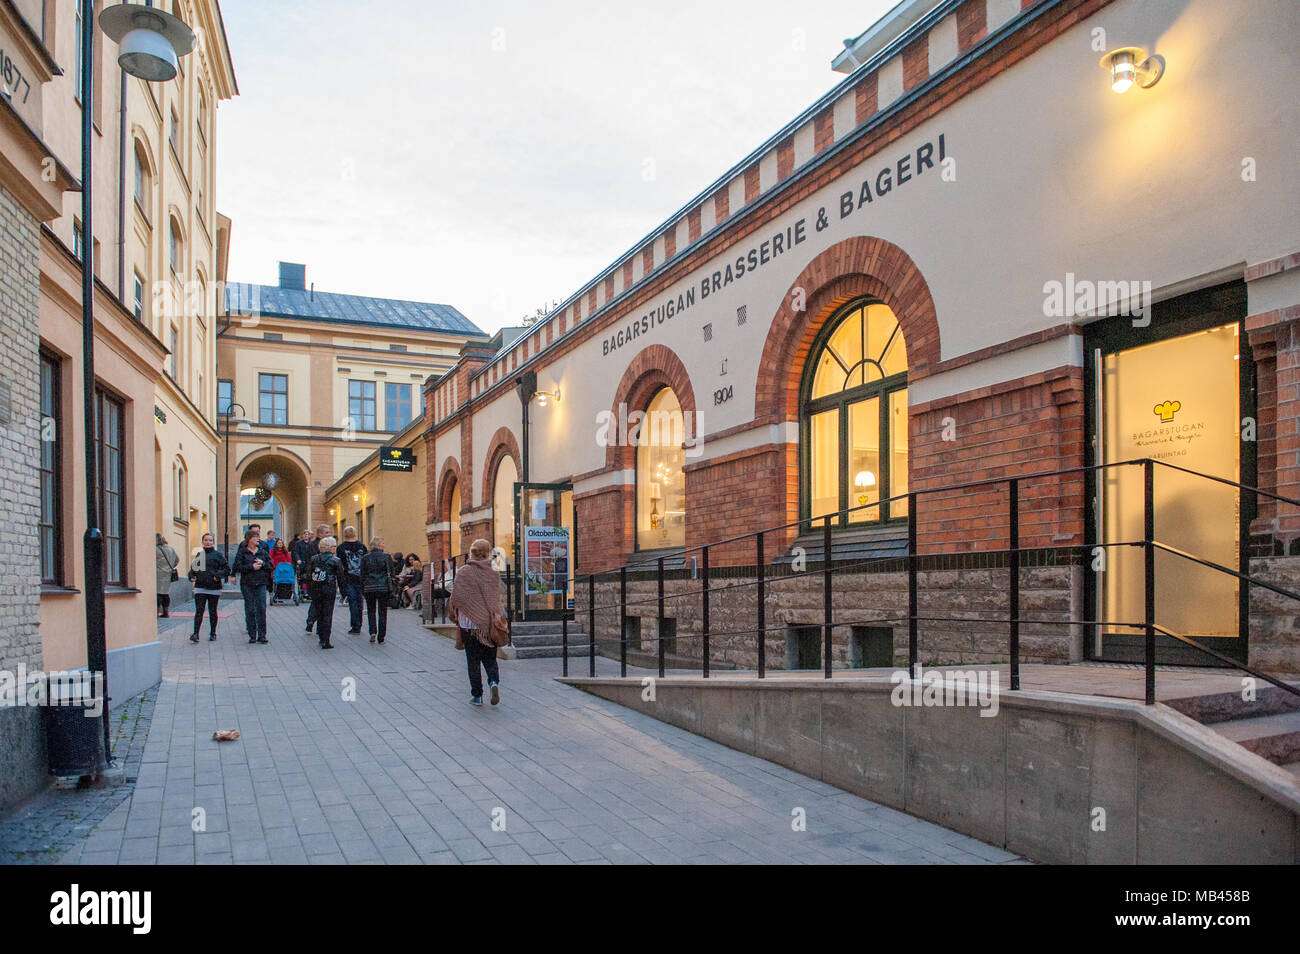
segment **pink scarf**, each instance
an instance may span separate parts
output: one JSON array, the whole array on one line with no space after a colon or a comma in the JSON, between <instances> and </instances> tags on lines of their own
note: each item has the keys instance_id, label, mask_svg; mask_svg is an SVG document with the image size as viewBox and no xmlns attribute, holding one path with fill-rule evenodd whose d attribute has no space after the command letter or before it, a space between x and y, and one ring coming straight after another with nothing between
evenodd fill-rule
<instances>
[{"instance_id":1,"label":"pink scarf","mask_svg":"<svg viewBox=\"0 0 1300 954\"><path fill-rule=\"evenodd\" d=\"M457 618L462 613L469 618L478 635L479 641L485 645L493 645L487 635L489 631L493 617L502 614L500 577L489 558L470 560L455 573L449 607Z\"/></svg>"}]
</instances>

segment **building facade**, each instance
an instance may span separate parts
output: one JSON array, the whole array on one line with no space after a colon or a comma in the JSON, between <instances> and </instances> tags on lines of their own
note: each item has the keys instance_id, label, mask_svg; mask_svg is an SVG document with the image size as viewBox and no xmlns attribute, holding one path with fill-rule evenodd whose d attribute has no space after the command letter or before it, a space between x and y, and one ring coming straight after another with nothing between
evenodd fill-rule
<instances>
[{"instance_id":1,"label":"building facade","mask_svg":"<svg viewBox=\"0 0 1300 954\"><path fill-rule=\"evenodd\" d=\"M281 281L276 287L229 282L225 296L226 312L218 338L218 411L222 440L221 480L217 491L218 523L233 541L251 521L290 536L319 523L334 524L327 492L342 477L423 416L423 383L453 365L466 342L487 337L453 306L320 292L306 282L305 266L281 262ZM412 487L413 496L422 501L423 490Z\"/></svg>"},{"instance_id":2,"label":"building facade","mask_svg":"<svg viewBox=\"0 0 1300 954\"><path fill-rule=\"evenodd\" d=\"M425 499L427 459L424 453L425 418L420 413L403 429L389 438L387 442L341 476L324 494L327 519L336 537L341 540L343 528L356 527L359 540L368 546L373 537L382 537L387 553L415 553L423 559L426 548Z\"/></svg>"},{"instance_id":3,"label":"building facade","mask_svg":"<svg viewBox=\"0 0 1300 954\"><path fill-rule=\"evenodd\" d=\"M900 561L913 551L923 563L921 611L945 619L920 626L925 658L943 661L1005 660L1011 478L1018 478L1017 535L1024 554L1021 653L1037 660L1130 659L1140 650L1144 468L1129 461L1153 459L1157 586L1158 624L1272 671L1300 671L1300 608L1231 574L1295 580L1300 510L1266 495L1300 496L1294 429L1296 321L1300 314L1300 183L1291 146L1300 127L1296 104L1257 95L1294 69L1299 10L1289 2L1221 3L1202 0L953 0L916 4L857 38L837 60L851 75L512 344L469 350L429 391L429 549L434 558L455 549L450 535L490 537L510 560L529 524L568 526L578 575L667 562L672 633L685 653L700 624L694 577L701 545L737 582L756 575L755 539L718 544L766 528L764 574L788 579L773 588L768 624L785 625L768 658L805 666L800 629L821 622L821 592L797 577L800 555L819 560L823 521L832 520L833 560L859 567L834 597L847 624L835 628L835 653L846 662L905 647L907 596ZM715 612L753 627L755 591L739 588ZM1128 46L1144 48L1136 84L1101 59ZM730 646L736 664L754 665L752 634ZM522 614L554 612L555 594L523 600ZM1187 662L1176 642L1161 638L1161 659ZM599 619L600 635L618 637L617 613ZM629 611L657 624L654 602Z\"/></svg>"}]
</instances>

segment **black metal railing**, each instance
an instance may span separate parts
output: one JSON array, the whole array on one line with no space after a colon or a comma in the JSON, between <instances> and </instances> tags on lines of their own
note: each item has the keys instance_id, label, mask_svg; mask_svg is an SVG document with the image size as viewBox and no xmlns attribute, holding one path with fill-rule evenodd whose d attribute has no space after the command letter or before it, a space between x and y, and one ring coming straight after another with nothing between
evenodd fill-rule
<instances>
[{"instance_id":1,"label":"black metal railing","mask_svg":"<svg viewBox=\"0 0 1300 954\"><path fill-rule=\"evenodd\" d=\"M666 600L693 595L689 593L665 594L666 577L700 579L700 660L703 678L710 677L714 644L721 637L744 636L756 640L757 677L767 676L767 633L790 624L767 625L768 588L808 578L802 574L768 577L772 569L765 556L765 536L822 525L822 620L820 624L824 678L833 678L833 627L906 622L909 675L915 679L919 660L919 628L921 623L958 623L1006 626L1011 690L1020 690L1021 625L1105 627L1142 633L1146 704L1155 703L1156 635L1161 635L1193 648L1233 668L1299 696L1300 689L1158 623L1156 611L1156 551L1161 551L1237 579L1242 585L1260 587L1300 603L1300 593L1162 543L1155 536L1155 468L1159 466L1221 484L1292 507L1300 507L1300 500L1150 458L1077 467L915 490L886 499L685 549L676 553L684 559L694 553L693 569L666 571L662 555L655 560L656 596L628 600L628 570L644 575L647 562L574 576L576 581L586 577L589 674L595 676L597 609L618 611L620 677L627 676L629 607L656 603L657 630L654 636L658 673L662 677L666 670ZM1030 547L1021 545L1021 489L1032 482L1073 477L1080 479L1112 469L1137 466L1143 469L1143 534L1141 540ZM1062 553L1074 561L1082 551L1095 551L1099 548L1141 548L1143 555L1144 592L1142 621L1128 621L1025 617L1021 612L1021 572L1027 555L1039 561ZM1006 486L1006 549L918 552L918 514L920 501L933 495L970 495ZM990 566L1004 561L1007 574L1007 614L994 617L922 614L920 610L921 562L977 554ZM906 551L902 557L894 553L835 564L831 526L854 512L871 511L902 500L907 502ZM907 578L907 613L890 615L877 612L860 619L837 618L834 608L834 575L879 568L894 568L903 562ZM712 629L711 605L720 592L753 587L755 591L754 625L719 631ZM751 547L755 560L751 579L714 587L710 579L710 554L724 548ZM618 600L596 605L597 584L617 579ZM562 674L569 675L566 617ZM983 530L998 529L986 519ZM674 641L684 637L674 631Z\"/></svg>"}]
</instances>

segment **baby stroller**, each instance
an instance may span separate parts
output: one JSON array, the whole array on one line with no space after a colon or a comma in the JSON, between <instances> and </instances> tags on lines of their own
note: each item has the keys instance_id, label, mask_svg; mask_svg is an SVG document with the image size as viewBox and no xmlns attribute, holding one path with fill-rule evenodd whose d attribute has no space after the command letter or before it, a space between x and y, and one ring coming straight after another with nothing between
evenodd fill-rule
<instances>
[{"instance_id":1,"label":"baby stroller","mask_svg":"<svg viewBox=\"0 0 1300 954\"><path fill-rule=\"evenodd\" d=\"M275 604L282 602L287 604L291 599L295 606L300 602L295 570L291 562L286 561L276 565L273 574L273 588L270 603Z\"/></svg>"}]
</instances>

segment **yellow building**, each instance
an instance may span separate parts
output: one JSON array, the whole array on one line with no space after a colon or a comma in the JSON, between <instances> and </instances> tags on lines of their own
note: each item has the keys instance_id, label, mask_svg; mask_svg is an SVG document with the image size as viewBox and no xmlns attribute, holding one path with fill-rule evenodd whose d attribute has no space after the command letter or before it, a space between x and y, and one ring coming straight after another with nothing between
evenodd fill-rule
<instances>
[{"instance_id":1,"label":"yellow building","mask_svg":"<svg viewBox=\"0 0 1300 954\"><path fill-rule=\"evenodd\" d=\"M133 77L127 79L124 160L123 255L116 281L126 306L169 350L154 393L154 474L158 489L151 516L156 530L168 538L179 554L192 554L212 525L216 491L215 365L217 290L223 280L230 221L216 213L214 199L217 105L238 92L218 5L210 0L177 0L165 6L192 26L201 40L191 55L181 58L177 78L166 84L152 84Z\"/></svg>"},{"instance_id":2,"label":"yellow building","mask_svg":"<svg viewBox=\"0 0 1300 954\"><path fill-rule=\"evenodd\" d=\"M425 453L425 419L421 414L384 445L348 471L325 492L326 520L340 539L343 528L351 525L357 529L359 540L369 546L372 537L382 536L387 553L415 553L424 561L427 551L426 518L427 457Z\"/></svg>"},{"instance_id":3,"label":"yellow building","mask_svg":"<svg viewBox=\"0 0 1300 954\"><path fill-rule=\"evenodd\" d=\"M431 375L440 375L456 362L463 344L487 337L456 308L446 305L320 292L307 283L305 265L281 262L278 286L227 283L224 300L227 311L218 335L218 410L223 441L217 502L219 523L233 542L249 521L290 537L317 523L331 523L326 489L423 415L422 382ZM417 528L425 526L422 498L417 505ZM411 496L421 498L424 486L412 484Z\"/></svg>"},{"instance_id":4,"label":"yellow building","mask_svg":"<svg viewBox=\"0 0 1300 954\"><path fill-rule=\"evenodd\" d=\"M159 681L162 662L156 627L155 531L170 534L179 552L189 548L190 534L172 518L195 522L191 511L171 513L170 461L182 456L204 499L197 523L210 513L215 462L213 321L220 243L210 189L215 103L234 93L234 77L216 0L174 0L157 4L190 24L199 39L195 51L180 60L181 73L173 82L150 84L126 75L117 64L118 48L97 26L93 48L93 222L90 236L84 234L76 182L65 185L57 211L38 232L39 308L38 378L42 440L39 464L39 618L42 665L49 671L86 665L83 538L86 527L82 386L81 261L89 257L95 277L95 399L99 528L104 532L108 679L112 698L119 703ZM81 167L81 5L74 0L3 1L7 52L21 50L23 62L14 61L34 88L4 99L7 107L42 138L42 149L58 170Z\"/></svg>"}]
</instances>

